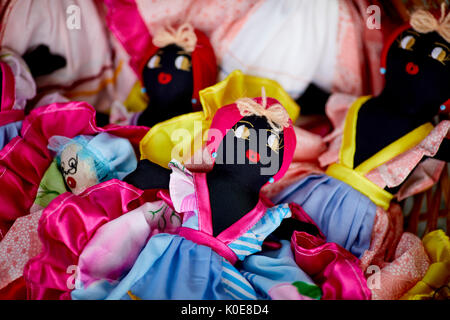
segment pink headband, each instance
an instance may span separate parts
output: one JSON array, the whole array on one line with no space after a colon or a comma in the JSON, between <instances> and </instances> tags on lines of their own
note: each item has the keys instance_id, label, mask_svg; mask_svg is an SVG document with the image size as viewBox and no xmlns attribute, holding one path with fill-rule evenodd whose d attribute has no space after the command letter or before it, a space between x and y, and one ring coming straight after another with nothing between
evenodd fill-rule
<instances>
[{"instance_id":1,"label":"pink headband","mask_svg":"<svg viewBox=\"0 0 450 320\"><path fill-rule=\"evenodd\" d=\"M212 163L214 163L215 159L214 155L217 151L223 139L229 130L239 121L243 118L235 102L229 105L222 107L216 112L211 125L208 136L207 149L212 159ZM269 183L275 182L282 178L288 169L292 161L296 145L296 137L292 126L292 122L289 118L289 126L283 129L284 148L283 161L279 171L275 174ZM280 103L275 98L267 98L267 110L273 105L279 105ZM263 102L261 97L252 99L256 102L260 104Z\"/></svg>"}]
</instances>

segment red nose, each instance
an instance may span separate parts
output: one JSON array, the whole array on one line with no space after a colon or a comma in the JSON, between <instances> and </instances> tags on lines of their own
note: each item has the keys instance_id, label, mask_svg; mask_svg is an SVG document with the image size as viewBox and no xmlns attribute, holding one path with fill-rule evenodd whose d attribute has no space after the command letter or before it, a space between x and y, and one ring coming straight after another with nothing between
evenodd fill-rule
<instances>
[{"instance_id":1,"label":"red nose","mask_svg":"<svg viewBox=\"0 0 450 320\"><path fill-rule=\"evenodd\" d=\"M247 150L246 154L247 160L248 158L250 162L256 163L260 160L260 156L257 152L250 149L248 150Z\"/></svg>"},{"instance_id":2,"label":"red nose","mask_svg":"<svg viewBox=\"0 0 450 320\"><path fill-rule=\"evenodd\" d=\"M172 79L172 75L167 73L161 72L160 72L158 76L158 82L161 84L168 84Z\"/></svg>"},{"instance_id":3,"label":"red nose","mask_svg":"<svg viewBox=\"0 0 450 320\"><path fill-rule=\"evenodd\" d=\"M406 66L406 72L411 75L416 75L419 71L419 66L411 62L409 62Z\"/></svg>"}]
</instances>

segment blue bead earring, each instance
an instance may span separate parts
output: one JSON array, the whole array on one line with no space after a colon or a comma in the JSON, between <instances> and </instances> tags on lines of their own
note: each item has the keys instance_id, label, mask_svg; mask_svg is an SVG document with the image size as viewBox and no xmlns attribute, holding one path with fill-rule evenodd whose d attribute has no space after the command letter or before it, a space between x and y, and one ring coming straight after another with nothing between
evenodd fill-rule
<instances>
[{"instance_id":1,"label":"blue bead earring","mask_svg":"<svg viewBox=\"0 0 450 320\"><path fill-rule=\"evenodd\" d=\"M386 75L386 69L384 68L380 68L380 73L384 75L385 73Z\"/></svg>"}]
</instances>

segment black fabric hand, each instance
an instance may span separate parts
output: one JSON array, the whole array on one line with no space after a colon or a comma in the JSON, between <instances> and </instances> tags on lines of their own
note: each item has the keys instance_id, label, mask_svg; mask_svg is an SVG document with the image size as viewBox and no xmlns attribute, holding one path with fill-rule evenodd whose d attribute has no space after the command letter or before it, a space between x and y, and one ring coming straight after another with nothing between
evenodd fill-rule
<instances>
[{"instance_id":1,"label":"black fabric hand","mask_svg":"<svg viewBox=\"0 0 450 320\"><path fill-rule=\"evenodd\" d=\"M139 161L136 170L131 173L124 178L124 181L138 188L143 190L154 189L169 189L169 183L171 170L162 167L146 159L144 159Z\"/></svg>"},{"instance_id":2,"label":"black fabric hand","mask_svg":"<svg viewBox=\"0 0 450 320\"><path fill-rule=\"evenodd\" d=\"M271 235L272 239L285 240L290 240L294 231L303 231L315 236L319 236L319 231L315 225L300 221L294 218L287 218L282 221L280 225Z\"/></svg>"},{"instance_id":3,"label":"black fabric hand","mask_svg":"<svg viewBox=\"0 0 450 320\"><path fill-rule=\"evenodd\" d=\"M438 151L434 157L436 159L448 162L450 161L450 143L449 139L445 138L442 142Z\"/></svg>"},{"instance_id":4,"label":"black fabric hand","mask_svg":"<svg viewBox=\"0 0 450 320\"><path fill-rule=\"evenodd\" d=\"M29 68L33 77L36 78L36 77L50 74L53 72L66 66L66 60L63 56L50 53L48 46L42 44L37 47L31 51L24 53L23 57Z\"/></svg>"},{"instance_id":5,"label":"black fabric hand","mask_svg":"<svg viewBox=\"0 0 450 320\"><path fill-rule=\"evenodd\" d=\"M301 115L325 115L325 107L330 95L328 92L326 92L315 85L315 84L311 83L302 95L296 100L297 104L301 107Z\"/></svg>"}]
</instances>

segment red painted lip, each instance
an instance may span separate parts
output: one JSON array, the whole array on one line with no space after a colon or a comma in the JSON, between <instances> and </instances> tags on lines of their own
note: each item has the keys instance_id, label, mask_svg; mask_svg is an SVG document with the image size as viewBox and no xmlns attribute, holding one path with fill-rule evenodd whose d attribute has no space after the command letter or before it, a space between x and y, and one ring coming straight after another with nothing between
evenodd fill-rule
<instances>
[{"instance_id":1,"label":"red painted lip","mask_svg":"<svg viewBox=\"0 0 450 320\"><path fill-rule=\"evenodd\" d=\"M74 178L70 177L69 176L66 180L68 186L73 189L74 188L76 187L76 180Z\"/></svg>"},{"instance_id":2,"label":"red painted lip","mask_svg":"<svg viewBox=\"0 0 450 320\"><path fill-rule=\"evenodd\" d=\"M170 83L172 79L172 75L167 73L161 72L158 76L158 82L161 84L166 84Z\"/></svg>"},{"instance_id":3,"label":"red painted lip","mask_svg":"<svg viewBox=\"0 0 450 320\"><path fill-rule=\"evenodd\" d=\"M416 75L419 71L419 66L411 62L409 62L406 66L406 72L411 75Z\"/></svg>"},{"instance_id":4,"label":"red painted lip","mask_svg":"<svg viewBox=\"0 0 450 320\"><path fill-rule=\"evenodd\" d=\"M260 159L260 155L255 151L249 149L246 153L246 157L248 158L250 162L257 163Z\"/></svg>"}]
</instances>

